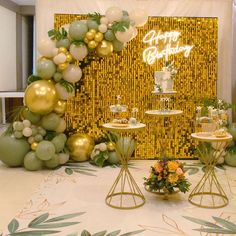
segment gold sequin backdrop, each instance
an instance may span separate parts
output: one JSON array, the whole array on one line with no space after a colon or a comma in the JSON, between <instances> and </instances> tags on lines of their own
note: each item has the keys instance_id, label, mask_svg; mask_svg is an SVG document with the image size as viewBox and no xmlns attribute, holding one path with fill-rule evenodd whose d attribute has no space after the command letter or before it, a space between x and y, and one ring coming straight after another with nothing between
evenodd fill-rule
<instances>
[{"instance_id":1,"label":"gold sequin backdrop","mask_svg":"<svg viewBox=\"0 0 236 236\"><path fill-rule=\"evenodd\" d=\"M100 60L95 60L83 70L84 75L83 82L75 97L68 101L66 116L68 127L80 132L85 132L90 134L95 137L99 137L102 132L102 124L111 120L113 116L109 110L109 106L116 103L116 95L122 95L122 104L127 104L129 108L129 115L132 108L136 106L139 110L138 116L139 120L147 124L146 130L138 135L138 144L135 157L139 159L154 158L159 156L159 148L154 131L159 132L164 125L166 132L164 138L168 141L166 146L168 155L175 155L179 158L188 158L193 156L194 143L190 136L194 130L195 110L199 100L204 97L216 97L217 67L217 47L218 23L217 18L175 17L150 17L147 23L144 27L138 28L138 34L136 38L129 42L127 47L120 53L115 53L111 56ZM170 56L169 60L174 60L176 66L178 71L175 81L174 89L179 93L171 97L172 105L175 109L183 110L183 114L178 121L175 139L173 135L173 126L176 121L170 119L166 119L156 122L145 115L145 110L156 109L159 107L160 96L151 94L154 84L154 71L163 69L164 59L160 59L151 66L143 62L142 53L146 46L142 41L146 33L152 29L163 32L175 30L181 33L179 39L180 45L194 45L189 57L185 58L182 53ZM58 28L77 19L84 19L86 16L66 14L57 14L55 17L55 28ZM155 130L158 126L160 130Z\"/></svg>"}]
</instances>

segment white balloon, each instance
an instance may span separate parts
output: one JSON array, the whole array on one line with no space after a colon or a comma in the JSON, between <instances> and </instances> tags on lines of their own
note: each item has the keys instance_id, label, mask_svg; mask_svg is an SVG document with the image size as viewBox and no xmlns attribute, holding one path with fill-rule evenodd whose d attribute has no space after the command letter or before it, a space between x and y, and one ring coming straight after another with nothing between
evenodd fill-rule
<instances>
[{"instance_id":1,"label":"white balloon","mask_svg":"<svg viewBox=\"0 0 236 236\"><path fill-rule=\"evenodd\" d=\"M103 24L107 25L109 22L107 18L105 17L101 17L100 22L102 24Z\"/></svg>"},{"instance_id":2,"label":"white balloon","mask_svg":"<svg viewBox=\"0 0 236 236\"><path fill-rule=\"evenodd\" d=\"M123 15L123 14L122 10L118 7L112 7L108 8L105 14L106 17L110 23L116 21L120 21L122 19Z\"/></svg>"},{"instance_id":3,"label":"white balloon","mask_svg":"<svg viewBox=\"0 0 236 236\"><path fill-rule=\"evenodd\" d=\"M30 137L32 134L32 129L28 127L26 127L22 130L24 131L22 132L25 137Z\"/></svg>"},{"instance_id":4,"label":"white balloon","mask_svg":"<svg viewBox=\"0 0 236 236\"><path fill-rule=\"evenodd\" d=\"M75 91L71 92L71 93L67 91L65 87L63 87L60 83L56 83L55 86L58 96L58 98L62 100L66 100L71 98L75 96Z\"/></svg>"},{"instance_id":5,"label":"white balloon","mask_svg":"<svg viewBox=\"0 0 236 236\"><path fill-rule=\"evenodd\" d=\"M63 133L66 129L66 121L62 118L60 118L60 120L59 124L56 128L55 131L58 133Z\"/></svg>"},{"instance_id":6,"label":"white balloon","mask_svg":"<svg viewBox=\"0 0 236 236\"><path fill-rule=\"evenodd\" d=\"M41 55L46 57L50 58L54 56L53 51L56 47L56 43L50 39L43 39L39 42L38 46L38 50Z\"/></svg>"},{"instance_id":7,"label":"white balloon","mask_svg":"<svg viewBox=\"0 0 236 236\"><path fill-rule=\"evenodd\" d=\"M59 158L59 163L62 165L66 163L69 159L69 154L65 153L60 153L58 154Z\"/></svg>"},{"instance_id":8,"label":"white balloon","mask_svg":"<svg viewBox=\"0 0 236 236\"><path fill-rule=\"evenodd\" d=\"M125 43L129 41L133 38L134 32L134 28L132 27L127 28L129 29L125 28L127 29L123 32L119 31L115 33L116 38L120 41L120 42Z\"/></svg>"},{"instance_id":9,"label":"white balloon","mask_svg":"<svg viewBox=\"0 0 236 236\"><path fill-rule=\"evenodd\" d=\"M87 56L88 52L88 50L86 46L85 45L81 45L77 46L75 44L71 44L70 48L70 52L74 59L78 60L82 60Z\"/></svg>"},{"instance_id":10,"label":"white balloon","mask_svg":"<svg viewBox=\"0 0 236 236\"><path fill-rule=\"evenodd\" d=\"M76 65L70 64L63 72L63 79L71 83L75 83L79 81L81 79L82 75L82 71L80 67Z\"/></svg>"},{"instance_id":11,"label":"white balloon","mask_svg":"<svg viewBox=\"0 0 236 236\"><path fill-rule=\"evenodd\" d=\"M30 121L25 119L26 120L22 120L24 121L22 122L25 128L26 127L31 127L31 122Z\"/></svg>"},{"instance_id":12,"label":"white balloon","mask_svg":"<svg viewBox=\"0 0 236 236\"><path fill-rule=\"evenodd\" d=\"M98 28L98 29L101 33L105 33L107 30L107 25L105 24L100 24Z\"/></svg>"},{"instance_id":13,"label":"white balloon","mask_svg":"<svg viewBox=\"0 0 236 236\"><path fill-rule=\"evenodd\" d=\"M52 53L53 55L53 57L57 55L59 50L58 48L54 48Z\"/></svg>"},{"instance_id":14,"label":"white balloon","mask_svg":"<svg viewBox=\"0 0 236 236\"><path fill-rule=\"evenodd\" d=\"M129 16L130 20L135 22L135 26L138 27L140 27L144 25L144 23L145 25L148 19L148 16L146 12L147 11L145 11L141 9L137 9L132 11L129 14Z\"/></svg>"},{"instance_id":15,"label":"white balloon","mask_svg":"<svg viewBox=\"0 0 236 236\"><path fill-rule=\"evenodd\" d=\"M132 39L133 39L137 36L138 32L137 28L135 27L133 27L133 35Z\"/></svg>"},{"instance_id":16,"label":"white balloon","mask_svg":"<svg viewBox=\"0 0 236 236\"><path fill-rule=\"evenodd\" d=\"M60 53L53 58L54 63L58 65L59 64L67 62L66 61L66 55L64 53Z\"/></svg>"}]
</instances>

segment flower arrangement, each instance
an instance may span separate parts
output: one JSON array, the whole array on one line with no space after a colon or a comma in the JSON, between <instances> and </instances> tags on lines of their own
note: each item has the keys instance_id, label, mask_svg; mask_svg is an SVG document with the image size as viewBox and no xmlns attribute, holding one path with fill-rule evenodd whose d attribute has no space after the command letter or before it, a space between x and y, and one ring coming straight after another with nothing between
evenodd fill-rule
<instances>
[{"instance_id":1,"label":"flower arrangement","mask_svg":"<svg viewBox=\"0 0 236 236\"><path fill-rule=\"evenodd\" d=\"M149 177L143 179L145 180L144 184L147 190L153 192L157 192L157 193L162 191L165 193L172 193L178 190L185 193L185 192L189 191L190 184L188 181L185 176L185 172L183 168L183 163L173 160L160 160L156 162L154 166L151 166L151 173Z\"/></svg>"},{"instance_id":2,"label":"flower arrangement","mask_svg":"<svg viewBox=\"0 0 236 236\"><path fill-rule=\"evenodd\" d=\"M120 161L118 156L115 150L114 144L111 142L102 142L96 145L95 145L90 157L91 157L91 159L90 163L96 165L100 167L103 167L109 165L114 165L119 164Z\"/></svg>"},{"instance_id":3,"label":"flower arrangement","mask_svg":"<svg viewBox=\"0 0 236 236\"><path fill-rule=\"evenodd\" d=\"M178 71L177 70L174 66L174 61L166 61L165 66L163 69L163 71L171 72L170 73L171 79L175 79L174 78L176 75Z\"/></svg>"}]
</instances>

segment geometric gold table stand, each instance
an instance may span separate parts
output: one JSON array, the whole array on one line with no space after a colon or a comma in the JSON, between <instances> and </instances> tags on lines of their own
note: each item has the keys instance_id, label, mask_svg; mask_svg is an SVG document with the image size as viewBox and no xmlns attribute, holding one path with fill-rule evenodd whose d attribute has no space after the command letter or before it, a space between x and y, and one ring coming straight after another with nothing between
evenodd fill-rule
<instances>
[{"instance_id":1,"label":"geometric gold table stand","mask_svg":"<svg viewBox=\"0 0 236 236\"><path fill-rule=\"evenodd\" d=\"M117 134L119 136L118 141L113 143L115 147L116 151L119 156L121 163L121 168L119 174L116 179L107 195L105 200L107 205L114 208L121 209L135 209L145 204L145 198L131 174L128 167L128 163L135 147L135 140L132 138L135 132L144 128L146 124L138 124L134 126L122 127L115 127L108 123L103 125L103 128Z\"/></svg>"},{"instance_id":2,"label":"geometric gold table stand","mask_svg":"<svg viewBox=\"0 0 236 236\"><path fill-rule=\"evenodd\" d=\"M204 160L206 166L204 175L199 182L192 191L189 196L189 202L197 206L205 208L218 208L223 207L227 205L229 200L226 194L220 184L216 176L215 171L215 166L217 162L221 156L229 142L232 140L232 136L229 134L226 136L219 138L209 134L205 132L206 133L195 133L191 135L194 139L202 142L203 146L206 142L210 142L214 144L214 149L218 151L212 151L212 154L207 157L199 150L200 154Z\"/></svg>"}]
</instances>

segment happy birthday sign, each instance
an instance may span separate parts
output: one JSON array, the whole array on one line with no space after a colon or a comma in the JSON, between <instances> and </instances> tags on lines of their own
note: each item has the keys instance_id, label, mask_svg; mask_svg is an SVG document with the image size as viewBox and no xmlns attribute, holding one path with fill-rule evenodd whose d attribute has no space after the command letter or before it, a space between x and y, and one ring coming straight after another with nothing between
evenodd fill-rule
<instances>
[{"instance_id":1,"label":"happy birthday sign","mask_svg":"<svg viewBox=\"0 0 236 236\"><path fill-rule=\"evenodd\" d=\"M145 43L149 45L143 52L143 61L149 64L152 64L157 60L161 58L165 57L165 60L168 61L168 57L171 55L183 52L184 57L188 57L193 47L193 45L187 45L181 46L179 40L181 33L177 31L170 31L162 33L161 31L156 32L155 30L151 30L145 35L143 39L143 43ZM164 43L164 47L160 50L160 42Z\"/></svg>"}]
</instances>

